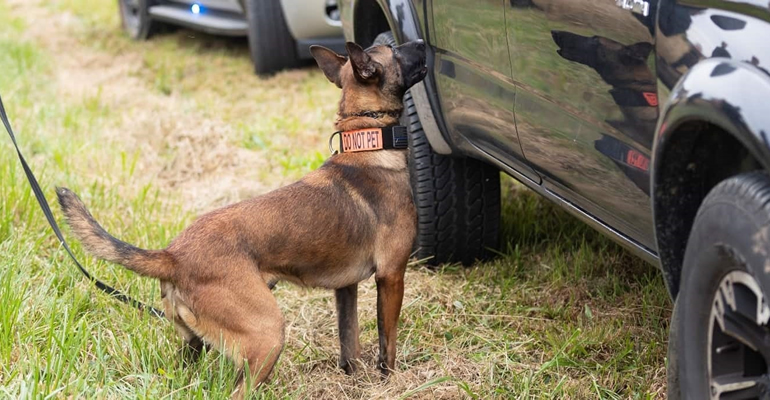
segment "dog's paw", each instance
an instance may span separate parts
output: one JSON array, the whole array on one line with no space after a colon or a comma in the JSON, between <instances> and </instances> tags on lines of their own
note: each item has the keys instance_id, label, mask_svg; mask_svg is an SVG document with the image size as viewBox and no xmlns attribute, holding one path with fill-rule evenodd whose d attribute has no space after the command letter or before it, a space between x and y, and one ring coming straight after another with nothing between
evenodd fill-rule
<instances>
[{"instance_id":1,"label":"dog's paw","mask_svg":"<svg viewBox=\"0 0 770 400\"><path fill-rule=\"evenodd\" d=\"M356 361L351 359L346 360L342 359L341 359L338 364L340 368L344 370L347 375L351 375L355 373L357 369Z\"/></svg>"}]
</instances>

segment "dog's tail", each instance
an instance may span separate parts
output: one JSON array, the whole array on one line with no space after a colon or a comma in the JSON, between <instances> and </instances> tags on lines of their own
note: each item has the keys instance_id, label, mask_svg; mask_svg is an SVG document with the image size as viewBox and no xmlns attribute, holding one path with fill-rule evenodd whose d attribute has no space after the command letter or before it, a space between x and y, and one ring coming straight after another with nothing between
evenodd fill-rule
<instances>
[{"instance_id":1,"label":"dog's tail","mask_svg":"<svg viewBox=\"0 0 770 400\"><path fill-rule=\"evenodd\" d=\"M60 206L73 233L90 253L101 259L122 265L139 274L160 279L168 279L172 277L175 265L173 257L166 250L144 250L122 241L114 237L101 227L86 208L81 199L72 191L66 188L57 188L56 192Z\"/></svg>"}]
</instances>

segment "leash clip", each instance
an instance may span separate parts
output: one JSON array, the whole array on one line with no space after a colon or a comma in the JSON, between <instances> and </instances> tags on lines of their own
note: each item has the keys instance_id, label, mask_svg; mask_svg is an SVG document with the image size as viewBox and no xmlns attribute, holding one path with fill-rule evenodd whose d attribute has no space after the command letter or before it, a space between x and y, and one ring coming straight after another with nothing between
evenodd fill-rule
<instances>
[{"instance_id":1,"label":"leash clip","mask_svg":"<svg viewBox=\"0 0 770 400\"><path fill-rule=\"evenodd\" d=\"M339 136L340 140L340 149L342 145L342 142L341 131L336 131L330 136L328 144L330 152L332 156L338 154L340 150L335 150L333 145L333 141L335 136Z\"/></svg>"}]
</instances>

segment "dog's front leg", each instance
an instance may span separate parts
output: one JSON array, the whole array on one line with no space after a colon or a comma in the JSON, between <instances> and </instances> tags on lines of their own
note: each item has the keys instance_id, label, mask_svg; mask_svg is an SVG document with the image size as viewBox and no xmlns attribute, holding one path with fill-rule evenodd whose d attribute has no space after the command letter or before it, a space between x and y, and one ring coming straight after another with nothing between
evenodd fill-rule
<instances>
[{"instance_id":1,"label":"dog's front leg","mask_svg":"<svg viewBox=\"0 0 770 400\"><path fill-rule=\"evenodd\" d=\"M359 329L357 311L357 283L343 288L335 290L335 294L338 319L338 326L341 351L339 366L348 374L352 374L356 370L355 360L360 359Z\"/></svg>"},{"instance_id":2,"label":"dog's front leg","mask_svg":"<svg viewBox=\"0 0 770 400\"><path fill-rule=\"evenodd\" d=\"M384 375L388 375L390 370L395 370L396 343L397 341L397 326L403 298L404 290L404 286L405 262L404 264L394 268L388 268L378 269L375 276L376 280L378 293L377 304L379 344L380 349L378 360L378 367Z\"/></svg>"}]
</instances>

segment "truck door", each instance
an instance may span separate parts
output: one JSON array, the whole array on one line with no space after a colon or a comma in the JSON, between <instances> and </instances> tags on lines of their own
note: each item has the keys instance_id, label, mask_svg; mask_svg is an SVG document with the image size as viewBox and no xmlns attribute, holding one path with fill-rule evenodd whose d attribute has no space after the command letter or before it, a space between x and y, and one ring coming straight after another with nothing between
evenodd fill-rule
<instances>
[{"instance_id":1,"label":"truck door","mask_svg":"<svg viewBox=\"0 0 770 400\"><path fill-rule=\"evenodd\" d=\"M505 17L505 0L433 0L432 5L435 34L432 45L436 48L435 75L440 104L448 132L460 146L476 146L534 180L540 181L528 168L524 168L524 160L515 127L513 111L515 88L511 76L511 59L508 52Z\"/></svg>"},{"instance_id":2,"label":"truck door","mask_svg":"<svg viewBox=\"0 0 770 400\"><path fill-rule=\"evenodd\" d=\"M506 0L507 29L513 78L516 86L515 113L517 130L526 160L542 177L547 189L650 249L655 249L649 197L649 180L650 152L658 113L652 39L655 19L655 0Z\"/></svg>"}]
</instances>

